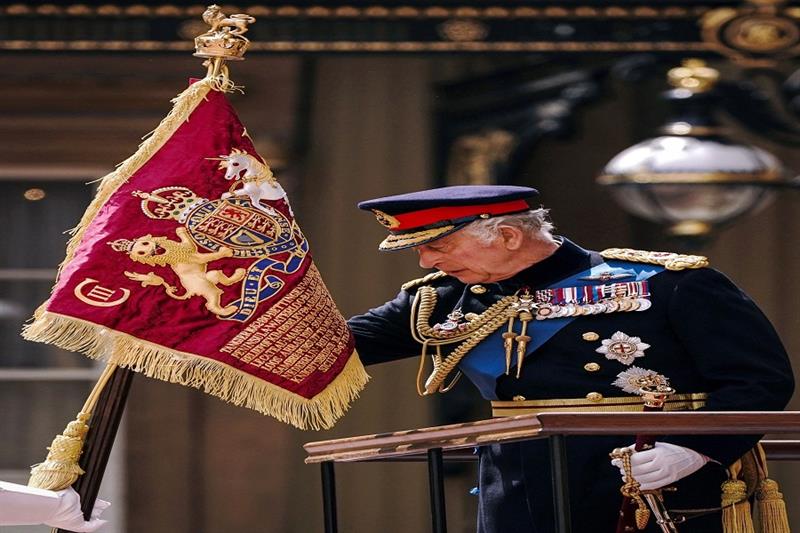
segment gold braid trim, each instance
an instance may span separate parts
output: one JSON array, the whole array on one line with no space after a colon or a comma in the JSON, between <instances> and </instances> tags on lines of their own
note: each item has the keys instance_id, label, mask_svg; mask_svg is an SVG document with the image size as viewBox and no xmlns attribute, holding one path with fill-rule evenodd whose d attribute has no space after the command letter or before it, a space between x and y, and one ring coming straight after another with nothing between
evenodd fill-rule
<instances>
[{"instance_id":1,"label":"gold braid trim","mask_svg":"<svg viewBox=\"0 0 800 533\"><path fill-rule=\"evenodd\" d=\"M432 281L440 279L447 276L447 274L441 271L435 271L437 272L430 273L422 277L411 280L401 285L401 290L407 290L411 289Z\"/></svg>"},{"instance_id":2,"label":"gold braid trim","mask_svg":"<svg viewBox=\"0 0 800 533\"><path fill-rule=\"evenodd\" d=\"M108 358L109 362L153 378L196 388L238 406L247 407L302 429L329 429L346 411L351 402L357 398L369 379L357 353L353 351L341 372L325 389L312 398L306 398L212 359L167 348L87 321L47 311L25 329L25 339L55 344L67 350L79 351L94 359Z\"/></svg>"},{"instance_id":3,"label":"gold braid trim","mask_svg":"<svg viewBox=\"0 0 800 533\"><path fill-rule=\"evenodd\" d=\"M709 266L708 257L696 255L687 255L668 252L659 252L629 249L625 248L609 248L599 253L604 259L612 259L660 265L669 270L677 271L687 269L695 269Z\"/></svg>"},{"instance_id":4,"label":"gold braid trim","mask_svg":"<svg viewBox=\"0 0 800 533\"><path fill-rule=\"evenodd\" d=\"M505 297L491 306L467 327L464 331L452 336L444 336L433 330L428 322L437 302L437 294L433 287L427 286L419 289L412 304L411 315L411 332L415 340L423 345L421 356L417 387L420 395L427 395L436 392L444 392L443 382L466 354L508 321L507 310L518 298L514 295ZM434 369L422 387L420 381L428 345L437 347L436 354L432 356ZM442 361L438 347L463 341Z\"/></svg>"}]
</instances>

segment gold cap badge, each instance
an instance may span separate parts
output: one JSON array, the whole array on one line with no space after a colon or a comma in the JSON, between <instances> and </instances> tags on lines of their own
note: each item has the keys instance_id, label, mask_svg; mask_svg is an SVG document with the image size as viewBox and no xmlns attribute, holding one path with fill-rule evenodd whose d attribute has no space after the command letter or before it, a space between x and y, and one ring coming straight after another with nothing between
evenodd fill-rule
<instances>
[{"instance_id":1,"label":"gold cap badge","mask_svg":"<svg viewBox=\"0 0 800 533\"><path fill-rule=\"evenodd\" d=\"M394 217L386 213L379 210L373 209L372 211L375 215L378 222L389 229L395 229L400 226L400 222Z\"/></svg>"}]
</instances>

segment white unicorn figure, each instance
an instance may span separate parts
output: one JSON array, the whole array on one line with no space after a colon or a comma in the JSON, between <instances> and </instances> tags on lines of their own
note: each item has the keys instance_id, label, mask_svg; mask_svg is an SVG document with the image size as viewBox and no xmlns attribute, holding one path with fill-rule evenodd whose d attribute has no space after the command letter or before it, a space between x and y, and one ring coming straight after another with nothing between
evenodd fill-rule
<instances>
[{"instance_id":1,"label":"white unicorn figure","mask_svg":"<svg viewBox=\"0 0 800 533\"><path fill-rule=\"evenodd\" d=\"M239 182L242 186L230 192L225 193L220 197L224 199L233 196L248 196L253 207L269 214L273 209L260 203L261 200L273 200L284 199L288 202L285 191L274 177L268 165L262 162L245 151L233 148L228 155L222 155L218 158L208 158L220 161L219 168L226 169L225 179Z\"/></svg>"}]
</instances>

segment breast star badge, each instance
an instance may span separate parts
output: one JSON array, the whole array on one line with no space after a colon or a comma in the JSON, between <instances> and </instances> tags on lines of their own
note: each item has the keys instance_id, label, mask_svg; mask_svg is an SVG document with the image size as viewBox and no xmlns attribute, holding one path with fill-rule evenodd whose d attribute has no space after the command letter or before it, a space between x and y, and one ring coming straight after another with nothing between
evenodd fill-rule
<instances>
[{"instance_id":1,"label":"breast star badge","mask_svg":"<svg viewBox=\"0 0 800 533\"><path fill-rule=\"evenodd\" d=\"M640 395L642 387L652 387L669 386L669 382L668 378L654 371L633 366L628 369L618 374L616 379L612 384L629 393Z\"/></svg>"},{"instance_id":2,"label":"breast star badge","mask_svg":"<svg viewBox=\"0 0 800 533\"><path fill-rule=\"evenodd\" d=\"M596 352L603 354L608 360L616 360L625 365L630 365L636 358L645 356L644 351L651 346L642 342L639 337L631 337L620 331L616 331L609 339L602 340L602 346L596 349Z\"/></svg>"}]
</instances>

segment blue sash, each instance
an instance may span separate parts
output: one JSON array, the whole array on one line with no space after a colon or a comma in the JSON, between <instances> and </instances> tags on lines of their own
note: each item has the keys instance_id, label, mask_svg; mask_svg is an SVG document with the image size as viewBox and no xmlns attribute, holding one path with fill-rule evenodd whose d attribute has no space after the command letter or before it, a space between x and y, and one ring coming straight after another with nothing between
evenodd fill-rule
<instances>
[{"instance_id":1,"label":"blue sash","mask_svg":"<svg viewBox=\"0 0 800 533\"><path fill-rule=\"evenodd\" d=\"M486 338L468 353L460 362L458 367L475 385L480 391L483 397L488 400L497 400L495 391L497 378L505 373L505 361L502 334L507 328L503 326ZM623 281L640 281L645 280L663 271L661 266L612 260L600 264L567 278L561 280L546 288L579 287L604 284L596 279L588 280L579 278L591 277L595 278L604 272L615 274L630 274L631 278ZM526 357L539 348L553 336L577 317L565 317L556 319L536 320L529 322L526 333L532 338L527 347ZM514 327L520 333L521 323L517 320Z\"/></svg>"}]
</instances>

